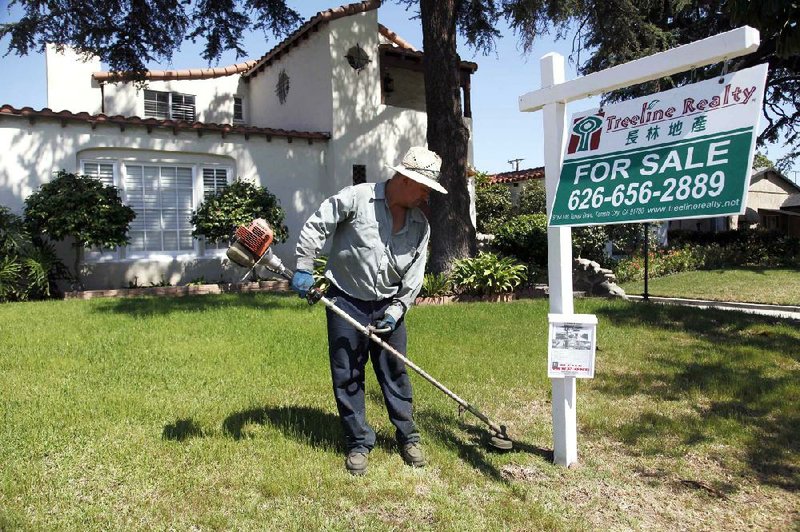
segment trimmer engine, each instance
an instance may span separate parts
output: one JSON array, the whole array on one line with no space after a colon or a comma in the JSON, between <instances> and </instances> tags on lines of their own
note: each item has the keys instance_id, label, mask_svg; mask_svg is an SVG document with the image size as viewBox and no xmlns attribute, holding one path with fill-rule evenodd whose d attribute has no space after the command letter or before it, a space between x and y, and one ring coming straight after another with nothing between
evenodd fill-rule
<instances>
[{"instance_id":1,"label":"trimmer engine","mask_svg":"<svg viewBox=\"0 0 800 532\"><path fill-rule=\"evenodd\" d=\"M230 260L239 265L246 268L252 268L259 259L264 256L273 241L273 231L265 219L257 218L248 225L243 225L238 227L235 232L235 241L227 251L227 255Z\"/></svg>"}]
</instances>

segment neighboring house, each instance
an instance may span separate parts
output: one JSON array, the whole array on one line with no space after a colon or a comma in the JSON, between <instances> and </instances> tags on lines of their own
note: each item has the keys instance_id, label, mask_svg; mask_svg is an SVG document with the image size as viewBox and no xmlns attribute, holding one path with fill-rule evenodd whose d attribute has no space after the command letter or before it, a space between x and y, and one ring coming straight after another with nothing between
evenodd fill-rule
<instances>
[{"instance_id":1,"label":"neighboring house","mask_svg":"<svg viewBox=\"0 0 800 532\"><path fill-rule=\"evenodd\" d=\"M752 174L748 191L745 214L738 216L721 217L698 219L676 220L670 221L669 230L677 229L706 232L716 232L739 229L745 227L756 227L779 231L789 236L800 237L800 187L774 168L769 168Z\"/></svg>"},{"instance_id":2,"label":"neighboring house","mask_svg":"<svg viewBox=\"0 0 800 532\"><path fill-rule=\"evenodd\" d=\"M544 167L539 167L493 174L488 176L491 183L500 184L504 184L510 189L511 193L512 204L518 205L522 187L526 182L534 180L544 180Z\"/></svg>"},{"instance_id":3,"label":"neighboring house","mask_svg":"<svg viewBox=\"0 0 800 532\"><path fill-rule=\"evenodd\" d=\"M124 201L136 210L128 247L111 251L87 250L86 288L119 288L134 280L143 285L164 280L177 285L202 276L209 282L237 280L242 273L224 260L224 247L192 238L189 217L207 195L239 178L265 186L281 200L290 234L289 242L274 249L290 266L294 264L294 243L302 224L326 197L353 183L382 181L392 176L385 163L395 163L412 145L425 145L427 123L421 53L378 22L379 1L371 0L320 12L261 58L225 67L148 72L145 87L122 81L113 73L100 71L99 60L86 60L69 50L60 53L53 47L46 48L48 109L0 107L0 145L6 146L0 158L0 204L21 213L24 200L59 169L91 175L118 187ZM460 63L465 121L470 130L470 78L477 68L475 62Z\"/></svg>"}]
</instances>

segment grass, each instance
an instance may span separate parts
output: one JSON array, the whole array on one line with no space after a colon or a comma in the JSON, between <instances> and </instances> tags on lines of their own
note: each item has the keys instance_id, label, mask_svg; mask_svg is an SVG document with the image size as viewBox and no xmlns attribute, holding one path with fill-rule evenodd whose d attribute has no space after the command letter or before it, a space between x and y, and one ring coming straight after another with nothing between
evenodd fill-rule
<instances>
[{"instance_id":1,"label":"grass","mask_svg":"<svg viewBox=\"0 0 800 532\"><path fill-rule=\"evenodd\" d=\"M741 267L721 270L707 270L683 272L648 280L648 292L653 296L676 297L725 301L775 304L780 305L800 305L800 269L780 269L746 268ZM637 295L643 293L644 287L643 281L621 284L626 293Z\"/></svg>"},{"instance_id":2,"label":"grass","mask_svg":"<svg viewBox=\"0 0 800 532\"><path fill-rule=\"evenodd\" d=\"M0 305L0 529L379 529L514 530L758 528L790 529L798 520L800 416L800 330L795 324L736 313L592 300L577 300L576 311L599 316L597 378L578 385L579 467L567 469L551 464L550 384L546 376L546 300L415 308L409 315L410 354L422 367L500 423L508 424L516 450L502 455L485 449L483 425L467 414L460 419L454 403L414 375L416 417L429 455L429 467L419 471L406 467L397 454L374 375L368 375L368 416L379 437L366 478L352 478L344 472L340 430L330 387L323 312L294 298L259 294L25 303Z\"/></svg>"}]
</instances>

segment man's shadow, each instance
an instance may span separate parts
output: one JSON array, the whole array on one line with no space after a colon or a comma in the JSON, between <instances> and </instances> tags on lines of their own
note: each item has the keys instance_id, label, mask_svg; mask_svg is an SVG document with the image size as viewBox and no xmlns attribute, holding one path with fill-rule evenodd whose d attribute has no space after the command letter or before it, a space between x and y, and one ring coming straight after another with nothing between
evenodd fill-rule
<instances>
[{"instance_id":1,"label":"man's shadow","mask_svg":"<svg viewBox=\"0 0 800 532\"><path fill-rule=\"evenodd\" d=\"M224 420L222 426L224 434L236 440L244 439L250 437L245 433L244 428L247 424L269 425L279 430L286 436L300 442L316 448L344 453L345 449L343 432L339 418L336 414L330 413L317 408L302 406L283 406L279 407L271 407L255 408L233 413ZM376 447L380 447L388 450L394 448L394 441L378 432L376 439Z\"/></svg>"},{"instance_id":2,"label":"man's shadow","mask_svg":"<svg viewBox=\"0 0 800 532\"><path fill-rule=\"evenodd\" d=\"M340 453L345 452L343 431L338 415L317 408L304 406L287 406L253 408L233 413L226 417L222 424L223 434L235 440L253 438L244 428L249 425L271 426L281 431L286 437L318 449ZM426 437L456 452L459 457L487 477L497 482L509 484L508 480L488 458L487 453L504 452L496 450L489 444L489 433L485 428L430 410L423 410L415 416ZM164 438L181 441L190 437L200 437L208 435L192 419L178 421L165 427ZM515 440L510 454L522 453L535 456L544 462L553 462L553 451ZM393 453L397 448L393 436L377 432L376 447ZM378 394L368 394L368 400L379 401Z\"/></svg>"}]
</instances>

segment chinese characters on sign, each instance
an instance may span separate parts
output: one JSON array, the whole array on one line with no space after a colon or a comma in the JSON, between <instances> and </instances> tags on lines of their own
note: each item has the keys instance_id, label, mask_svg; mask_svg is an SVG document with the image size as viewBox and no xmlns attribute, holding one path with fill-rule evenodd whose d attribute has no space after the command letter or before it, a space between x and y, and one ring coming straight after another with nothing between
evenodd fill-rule
<instances>
[{"instance_id":1,"label":"chinese characters on sign","mask_svg":"<svg viewBox=\"0 0 800 532\"><path fill-rule=\"evenodd\" d=\"M567 377L594 378L594 369L596 340L596 329L597 321L596 316L580 314L576 315L549 314L548 359L548 377L552 378Z\"/></svg>"},{"instance_id":2,"label":"chinese characters on sign","mask_svg":"<svg viewBox=\"0 0 800 532\"><path fill-rule=\"evenodd\" d=\"M554 203L550 211L550 224L557 226L576 226L672 219L709 217L741 213L744 209L768 65L760 65L733 74L660 93L573 115L564 160Z\"/></svg>"}]
</instances>

